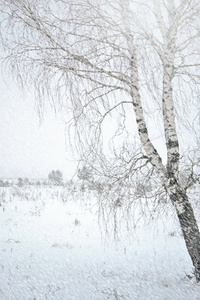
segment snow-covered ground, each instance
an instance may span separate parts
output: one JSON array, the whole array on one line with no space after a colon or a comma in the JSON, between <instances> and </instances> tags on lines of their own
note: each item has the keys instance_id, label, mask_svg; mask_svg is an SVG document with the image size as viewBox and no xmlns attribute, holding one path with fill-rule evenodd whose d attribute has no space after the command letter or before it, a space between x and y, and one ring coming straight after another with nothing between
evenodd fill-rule
<instances>
[{"instance_id":1,"label":"snow-covered ground","mask_svg":"<svg viewBox=\"0 0 200 300\"><path fill-rule=\"evenodd\" d=\"M98 224L98 206L95 199L87 193L71 195L71 192L62 188L38 187L20 187L0 188L0 226L1 230L0 241L0 299L13 300L41 300L45 299L64 300L102 300L107 299L156 300L200 300L200 285L196 283L194 279L189 279L187 275L192 273L192 265L176 221L172 219L161 221L157 220L157 226L138 226L127 236L126 232L115 242L107 236L106 241Z\"/></svg>"}]
</instances>

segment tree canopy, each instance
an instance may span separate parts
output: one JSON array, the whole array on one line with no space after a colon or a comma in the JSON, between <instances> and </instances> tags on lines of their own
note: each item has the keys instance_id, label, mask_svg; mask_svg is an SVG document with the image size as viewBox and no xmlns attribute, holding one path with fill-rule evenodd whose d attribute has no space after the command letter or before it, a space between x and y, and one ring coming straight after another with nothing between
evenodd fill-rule
<instances>
[{"instance_id":1,"label":"tree canopy","mask_svg":"<svg viewBox=\"0 0 200 300\"><path fill-rule=\"evenodd\" d=\"M196 0L143 0L139 1L127 0L71 0L21 0L17 1L5 0L0 6L2 12L1 27L2 43L6 51L5 64L22 86L33 86L41 117L48 102L56 109L61 109L66 118L71 143L78 152L81 160L94 170L102 181L109 181L114 187L114 204L119 196L125 197L124 204L129 206L135 196L134 184L138 178L142 181L154 183L155 189L151 190L151 197L165 193L172 203L178 216L186 244L195 268L196 278L200 281L200 235L192 207L188 198L187 190L199 180L198 170L199 160L199 112L200 30L199 26L200 12L200 2ZM113 202L113 197L106 197L106 203ZM186 177L183 181L183 171Z\"/></svg>"}]
</instances>

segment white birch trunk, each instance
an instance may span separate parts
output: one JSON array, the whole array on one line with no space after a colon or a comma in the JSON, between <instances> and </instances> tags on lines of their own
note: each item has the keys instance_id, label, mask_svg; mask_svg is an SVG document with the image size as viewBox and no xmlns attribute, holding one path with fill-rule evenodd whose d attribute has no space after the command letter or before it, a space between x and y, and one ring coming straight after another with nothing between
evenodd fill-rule
<instances>
[{"instance_id":1,"label":"white birch trunk","mask_svg":"<svg viewBox=\"0 0 200 300\"><path fill-rule=\"evenodd\" d=\"M168 193L171 200L176 209L176 213L178 217L180 225L183 235L187 249L192 261L194 268L194 272L197 282L200 282L200 234L198 226L194 214L193 209L190 203L187 195L185 191L181 188L177 182L175 183L169 183L167 187Z\"/></svg>"},{"instance_id":2,"label":"white birch trunk","mask_svg":"<svg viewBox=\"0 0 200 300\"><path fill-rule=\"evenodd\" d=\"M122 17L127 20L124 24L127 35L127 43L130 55L131 80L131 95L137 124L138 132L142 145L149 158L170 198L170 199L176 210L187 249L192 261L195 271L195 276L198 283L200 280L200 234L193 210L185 191L182 189L178 181L179 155L179 145L175 120L172 80L173 78L176 28L174 26L171 32L167 32L167 28L164 23L160 10L158 9L156 17L160 26L163 37L165 51L162 55L163 63L163 94L162 99L163 115L163 119L167 152L167 168L163 164L161 158L157 151L151 142L149 136L146 122L144 116L139 88L138 65L136 53L133 40L128 22L129 16L129 12L128 1L124 1L123 4ZM169 19L171 23L173 20L173 12L174 4L173 0L168 0L169 12ZM155 5L159 3L159 0L154 0Z\"/></svg>"}]
</instances>

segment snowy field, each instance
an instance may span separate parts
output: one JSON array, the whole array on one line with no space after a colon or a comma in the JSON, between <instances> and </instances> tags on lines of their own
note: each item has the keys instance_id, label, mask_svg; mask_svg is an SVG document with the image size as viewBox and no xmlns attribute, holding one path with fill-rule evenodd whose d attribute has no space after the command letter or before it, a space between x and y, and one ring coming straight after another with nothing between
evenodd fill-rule
<instances>
[{"instance_id":1,"label":"snowy field","mask_svg":"<svg viewBox=\"0 0 200 300\"><path fill-rule=\"evenodd\" d=\"M177 222L173 218L164 220L157 220L155 226L145 226L139 225L127 236L126 232L115 243L109 235L105 238L98 224L98 208L95 198L85 191L81 197L80 192L72 196L70 192L62 187L15 187L0 188L0 226L1 230L0 241L0 299L4 300L88 300L121 299L138 300L200 300L200 284L195 283L194 278L190 279L187 275L192 275L192 265L186 250L184 242L179 230Z\"/></svg>"}]
</instances>

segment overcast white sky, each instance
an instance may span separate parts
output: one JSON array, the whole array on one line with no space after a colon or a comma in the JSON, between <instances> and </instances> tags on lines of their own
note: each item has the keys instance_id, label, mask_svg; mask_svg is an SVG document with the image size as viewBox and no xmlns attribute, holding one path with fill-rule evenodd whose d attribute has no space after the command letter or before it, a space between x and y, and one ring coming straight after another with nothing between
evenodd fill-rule
<instances>
[{"instance_id":1,"label":"overcast white sky","mask_svg":"<svg viewBox=\"0 0 200 300\"><path fill-rule=\"evenodd\" d=\"M0 75L0 178L14 178L18 177L41 178L47 178L50 171L60 169L63 173L65 178L71 178L75 170L75 164L72 160L70 152L65 145L65 126L61 119L55 117L53 113L49 113L41 125L39 123L39 119L36 111L34 107L34 100L31 95L25 97L18 91L17 87L13 82L9 84Z\"/></svg>"}]
</instances>

